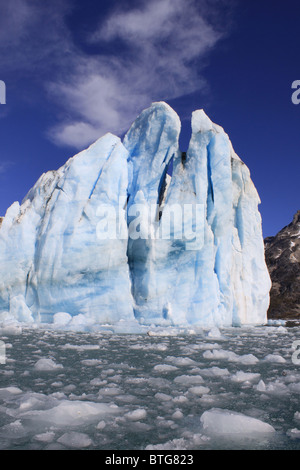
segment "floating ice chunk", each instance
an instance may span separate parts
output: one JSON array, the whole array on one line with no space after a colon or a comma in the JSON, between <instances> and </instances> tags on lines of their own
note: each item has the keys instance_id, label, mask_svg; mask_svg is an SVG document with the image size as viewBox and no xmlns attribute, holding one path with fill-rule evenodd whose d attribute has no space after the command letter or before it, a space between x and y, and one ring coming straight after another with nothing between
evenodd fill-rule
<instances>
[{"instance_id":1,"label":"floating ice chunk","mask_svg":"<svg viewBox=\"0 0 300 470\"><path fill-rule=\"evenodd\" d=\"M255 388L257 391L269 394L276 395L284 395L289 393L289 388L283 383L277 380L275 382L271 382L267 384L266 385L262 379Z\"/></svg>"},{"instance_id":2,"label":"floating ice chunk","mask_svg":"<svg viewBox=\"0 0 300 470\"><path fill-rule=\"evenodd\" d=\"M63 366L60 364L54 363L56 362L51 359L46 358L42 358L38 360L34 366L34 369L40 371L52 371L60 369L63 369Z\"/></svg>"},{"instance_id":3,"label":"floating ice chunk","mask_svg":"<svg viewBox=\"0 0 300 470\"><path fill-rule=\"evenodd\" d=\"M100 346L98 344L92 345L87 344L85 345L79 344L81 345L71 344L68 343L62 346L61 345L61 349L84 351L100 350Z\"/></svg>"},{"instance_id":4,"label":"floating ice chunk","mask_svg":"<svg viewBox=\"0 0 300 470\"><path fill-rule=\"evenodd\" d=\"M252 354L248 354L240 356L233 352L220 349L221 350L206 351L203 353L203 357L207 359L216 360L227 360L230 362L234 362L244 364L255 364L260 361Z\"/></svg>"},{"instance_id":5,"label":"floating ice chunk","mask_svg":"<svg viewBox=\"0 0 300 470\"><path fill-rule=\"evenodd\" d=\"M69 432L62 435L57 441L58 442L62 444L66 447L82 449L82 448L86 448L92 445L92 441L88 435L84 433L76 432L72 431L74 432Z\"/></svg>"},{"instance_id":6,"label":"floating ice chunk","mask_svg":"<svg viewBox=\"0 0 300 470\"><path fill-rule=\"evenodd\" d=\"M85 401L76 401L62 400L58 405L46 410L34 410L26 412L20 415L20 417L28 419L36 423L43 423L48 426L50 425L63 427L64 426L82 426L99 420L99 418L114 414L118 412L118 407L113 407L106 404L97 403Z\"/></svg>"},{"instance_id":7,"label":"floating ice chunk","mask_svg":"<svg viewBox=\"0 0 300 470\"><path fill-rule=\"evenodd\" d=\"M180 439L174 439L162 444L150 444L146 446L145 450L149 451L150 450L186 450L188 445L187 441L182 438L178 438Z\"/></svg>"},{"instance_id":8,"label":"floating ice chunk","mask_svg":"<svg viewBox=\"0 0 300 470\"><path fill-rule=\"evenodd\" d=\"M148 336L159 337L178 336L181 331L176 328L171 328L171 327L168 329L162 329L158 328L156 329L150 330L147 332Z\"/></svg>"},{"instance_id":9,"label":"floating ice chunk","mask_svg":"<svg viewBox=\"0 0 300 470\"><path fill-rule=\"evenodd\" d=\"M136 409L136 410L126 413L124 416L128 419L132 421L139 421L145 419L147 415L147 411L144 409Z\"/></svg>"},{"instance_id":10,"label":"floating ice chunk","mask_svg":"<svg viewBox=\"0 0 300 470\"><path fill-rule=\"evenodd\" d=\"M102 359L85 359L87 360L82 360L81 363L82 364L89 367L94 367L103 363Z\"/></svg>"},{"instance_id":11,"label":"floating ice chunk","mask_svg":"<svg viewBox=\"0 0 300 470\"><path fill-rule=\"evenodd\" d=\"M252 417L247 416L243 414L227 410L214 408L203 413L200 419L204 430L209 434L216 435L223 435L225 436L229 434L248 435L252 435L270 433L276 432L272 426L262 421Z\"/></svg>"},{"instance_id":12,"label":"floating ice chunk","mask_svg":"<svg viewBox=\"0 0 300 470\"><path fill-rule=\"evenodd\" d=\"M162 351L166 351L168 348L168 346L164 344L135 344L130 346L130 349L137 350L145 350L149 351L153 350Z\"/></svg>"},{"instance_id":13,"label":"floating ice chunk","mask_svg":"<svg viewBox=\"0 0 300 470\"><path fill-rule=\"evenodd\" d=\"M172 398L170 395L163 393L156 393L155 396L156 399L163 402L167 402L173 399Z\"/></svg>"},{"instance_id":14,"label":"floating ice chunk","mask_svg":"<svg viewBox=\"0 0 300 470\"><path fill-rule=\"evenodd\" d=\"M206 377L220 377L227 376L230 374L227 368L225 368L225 369L214 366L215 367L205 369L201 369L201 374L205 376Z\"/></svg>"},{"instance_id":15,"label":"floating ice chunk","mask_svg":"<svg viewBox=\"0 0 300 470\"><path fill-rule=\"evenodd\" d=\"M211 338L222 338L222 335L218 327L214 327L208 332L207 336Z\"/></svg>"},{"instance_id":16,"label":"floating ice chunk","mask_svg":"<svg viewBox=\"0 0 300 470\"><path fill-rule=\"evenodd\" d=\"M103 430L106 426L105 420L104 422L103 420L99 422L96 427L97 430Z\"/></svg>"},{"instance_id":17,"label":"floating ice chunk","mask_svg":"<svg viewBox=\"0 0 300 470\"><path fill-rule=\"evenodd\" d=\"M20 403L18 411L22 412L27 411L33 409L37 409L44 406L45 400L47 400L47 398L45 395L38 393L31 392L27 392L22 396L20 401L18 402Z\"/></svg>"},{"instance_id":18,"label":"floating ice chunk","mask_svg":"<svg viewBox=\"0 0 300 470\"><path fill-rule=\"evenodd\" d=\"M55 433L50 431L43 433L34 436L34 439L40 442L47 443L53 442L55 435Z\"/></svg>"},{"instance_id":19,"label":"floating ice chunk","mask_svg":"<svg viewBox=\"0 0 300 470\"><path fill-rule=\"evenodd\" d=\"M123 390L118 387L111 386L113 387L107 387L100 389L99 393L102 395L107 396L113 396L113 397L121 394Z\"/></svg>"},{"instance_id":20,"label":"floating ice chunk","mask_svg":"<svg viewBox=\"0 0 300 470\"><path fill-rule=\"evenodd\" d=\"M26 436L26 429L22 424L20 420L16 420L16 421L10 423L6 425L1 428L1 433L3 436L4 434L6 438L12 438L17 439Z\"/></svg>"},{"instance_id":21,"label":"floating ice chunk","mask_svg":"<svg viewBox=\"0 0 300 470\"><path fill-rule=\"evenodd\" d=\"M2 336L16 336L21 334L22 332L22 326L16 322L14 320L13 322L9 321L8 323L4 322L0 329L0 332Z\"/></svg>"},{"instance_id":22,"label":"floating ice chunk","mask_svg":"<svg viewBox=\"0 0 300 470\"><path fill-rule=\"evenodd\" d=\"M280 325L284 327L285 323L286 325L286 320L282 320L268 319L267 324L270 325ZM280 326L277 330L284 332L282 331L284 330L280 330ZM286 327L285 330L287 333Z\"/></svg>"},{"instance_id":23,"label":"floating ice chunk","mask_svg":"<svg viewBox=\"0 0 300 470\"><path fill-rule=\"evenodd\" d=\"M200 386L195 386L197 387L193 387L189 388L189 392L193 393L192 394L201 396L210 392L210 389L208 387Z\"/></svg>"},{"instance_id":24,"label":"floating ice chunk","mask_svg":"<svg viewBox=\"0 0 300 470\"><path fill-rule=\"evenodd\" d=\"M60 313L56 313L53 318L54 324L54 325L58 327L62 327L65 326L71 322L72 318L73 317L69 314L65 312L58 312Z\"/></svg>"},{"instance_id":25,"label":"floating ice chunk","mask_svg":"<svg viewBox=\"0 0 300 470\"><path fill-rule=\"evenodd\" d=\"M171 362L177 366L184 366L191 365L195 364L195 361L187 357L181 357L167 356L166 360Z\"/></svg>"},{"instance_id":26,"label":"floating ice chunk","mask_svg":"<svg viewBox=\"0 0 300 470\"><path fill-rule=\"evenodd\" d=\"M159 372L168 372L177 370L179 369L175 366L167 364L159 364L154 367L154 371Z\"/></svg>"},{"instance_id":27,"label":"floating ice chunk","mask_svg":"<svg viewBox=\"0 0 300 470\"><path fill-rule=\"evenodd\" d=\"M183 414L180 410L178 410L174 412L172 416L172 419L178 420L183 418L184 415Z\"/></svg>"},{"instance_id":28,"label":"floating ice chunk","mask_svg":"<svg viewBox=\"0 0 300 470\"><path fill-rule=\"evenodd\" d=\"M260 380L258 384L255 388L257 391L264 392L266 391L266 385L264 381L262 380Z\"/></svg>"},{"instance_id":29,"label":"floating ice chunk","mask_svg":"<svg viewBox=\"0 0 300 470\"><path fill-rule=\"evenodd\" d=\"M294 419L299 420L300 420L300 412L295 412L294 417Z\"/></svg>"},{"instance_id":30,"label":"floating ice chunk","mask_svg":"<svg viewBox=\"0 0 300 470\"><path fill-rule=\"evenodd\" d=\"M191 345L183 347L183 351L188 354L193 354L199 351L200 350L206 350L221 349L221 347L219 344L215 343L209 343L203 342L205 343Z\"/></svg>"},{"instance_id":31,"label":"floating ice chunk","mask_svg":"<svg viewBox=\"0 0 300 470\"><path fill-rule=\"evenodd\" d=\"M287 433L287 435L293 439L300 439L300 430L296 429L298 428L294 428L290 430Z\"/></svg>"},{"instance_id":32,"label":"floating ice chunk","mask_svg":"<svg viewBox=\"0 0 300 470\"><path fill-rule=\"evenodd\" d=\"M204 382L203 378L199 375L183 375L176 377L174 380L175 383L190 386L188 385L195 384L199 384Z\"/></svg>"},{"instance_id":33,"label":"floating ice chunk","mask_svg":"<svg viewBox=\"0 0 300 470\"><path fill-rule=\"evenodd\" d=\"M284 334L288 334L288 332L287 328L283 327L285 326L281 326L277 329L277 332ZM283 325L286 323L283 321L284 323L282 323Z\"/></svg>"},{"instance_id":34,"label":"floating ice chunk","mask_svg":"<svg viewBox=\"0 0 300 470\"><path fill-rule=\"evenodd\" d=\"M177 404L182 404L187 402L188 400L188 398L187 397L183 395L178 395L180 396L177 396L173 398L173 402Z\"/></svg>"},{"instance_id":35,"label":"floating ice chunk","mask_svg":"<svg viewBox=\"0 0 300 470\"><path fill-rule=\"evenodd\" d=\"M263 359L265 362L276 363L285 363L286 361L281 355L277 354L269 354Z\"/></svg>"},{"instance_id":36,"label":"floating ice chunk","mask_svg":"<svg viewBox=\"0 0 300 470\"><path fill-rule=\"evenodd\" d=\"M233 382L242 383L240 382L253 381L258 380L260 378L260 374L258 373L246 373L242 371L239 371L231 377L231 379Z\"/></svg>"},{"instance_id":37,"label":"floating ice chunk","mask_svg":"<svg viewBox=\"0 0 300 470\"><path fill-rule=\"evenodd\" d=\"M289 394L292 389L290 386L288 387L283 383L278 380L275 380L277 381L268 384L267 387L267 392L275 395L285 395ZM299 393L300 391L300 385L299 387Z\"/></svg>"},{"instance_id":38,"label":"floating ice chunk","mask_svg":"<svg viewBox=\"0 0 300 470\"><path fill-rule=\"evenodd\" d=\"M56 381L52 383L51 382L51 386L56 388L60 388L63 387L63 382L61 381Z\"/></svg>"},{"instance_id":39,"label":"floating ice chunk","mask_svg":"<svg viewBox=\"0 0 300 470\"><path fill-rule=\"evenodd\" d=\"M99 378L95 378L90 381L90 385L95 386L102 386L107 384L107 380L103 380Z\"/></svg>"},{"instance_id":40,"label":"floating ice chunk","mask_svg":"<svg viewBox=\"0 0 300 470\"><path fill-rule=\"evenodd\" d=\"M8 399L12 398L13 396L18 395L22 393L22 391L20 388L12 386L4 388L0 388L0 398L5 400Z\"/></svg>"},{"instance_id":41,"label":"floating ice chunk","mask_svg":"<svg viewBox=\"0 0 300 470\"><path fill-rule=\"evenodd\" d=\"M230 360L234 361L236 358L236 354L232 352L226 351L222 349L218 350L213 349L212 351L210 350L208 350L203 353L203 357L206 359L217 360Z\"/></svg>"},{"instance_id":42,"label":"floating ice chunk","mask_svg":"<svg viewBox=\"0 0 300 470\"><path fill-rule=\"evenodd\" d=\"M235 360L232 362L242 363L240 364L249 365L253 365L258 363L259 361L259 359L255 356L252 354L247 354L241 356L237 355Z\"/></svg>"}]
</instances>

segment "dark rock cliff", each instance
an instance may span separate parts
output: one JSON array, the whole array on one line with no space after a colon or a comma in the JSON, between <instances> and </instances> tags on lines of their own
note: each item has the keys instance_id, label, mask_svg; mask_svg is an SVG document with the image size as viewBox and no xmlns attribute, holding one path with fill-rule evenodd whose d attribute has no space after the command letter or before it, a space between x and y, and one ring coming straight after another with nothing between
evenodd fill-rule
<instances>
[{"instance_id":1,"label":"dark rock cliff","mask_svg":"<svg viewBox=\"0 0 300 470\"><path fill-rule=\"evenodd\" d=\"M295 215L292 222L281 230L276 236L265 238L265 251L266 261L270 274L272 282L272 288L270 294L270 305L268 317L272 319L300 319L300 209Z\"/></svg>"}]
</instances>

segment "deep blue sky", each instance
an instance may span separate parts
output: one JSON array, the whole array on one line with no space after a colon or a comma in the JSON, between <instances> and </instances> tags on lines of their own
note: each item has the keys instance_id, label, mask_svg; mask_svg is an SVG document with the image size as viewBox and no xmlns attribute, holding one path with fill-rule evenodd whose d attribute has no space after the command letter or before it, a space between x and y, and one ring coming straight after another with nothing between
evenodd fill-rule
<instances>
[{"instance_id":1,"label":"deep blue sky","mask_svg":"<svg viewBox=\"0 0 300 470\"><path fill-rule=\"evenodd\" d=\"M0 0L0 79L5 81L7 89L7 105L0 105L0 216L16 200L21 200L43 172L60 167L70 157L109 130L121 136L135 117L153 101L164 99L177 111L182 121L181 150L186 149L190 135L190 116L193 110L203 108L213 121L221 125L229 135L236 152L248 166L262 201L261 208L264 236L273 235L290 222L295 212L300 208L299 199L300 107L291 102L293 80L300 80L299 52L300 36L300 0L147 0L84 0L43 0Z\"/></svg>"}]
</instances>

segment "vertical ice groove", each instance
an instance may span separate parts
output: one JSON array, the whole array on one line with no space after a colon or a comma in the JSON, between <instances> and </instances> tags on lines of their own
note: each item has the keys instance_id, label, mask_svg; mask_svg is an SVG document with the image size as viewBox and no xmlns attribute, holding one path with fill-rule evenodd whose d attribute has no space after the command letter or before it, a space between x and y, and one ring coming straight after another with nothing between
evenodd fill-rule
<instances>
[{"instance_id":1,"label":"vertical ice groove","mask_svg":"<svg viewBox=\"0 0 300 470\"><path fill-rule=\"evenodd\" d=\"M128 213L131 213L130 209L136 204L145 205L149 211L144 217L148 217L152 205L156 206L158 200L159 188L163 173L173 155L178 155L178 142L181 125L178 115L165 103L160 102L154 104L148 109L141 113L126 135L123 142L129 153L129 159L132 170L132 179L129 183L129 192ZM163 253L164 249L159 242L161 241L163 245L168 245L162 240L151 239L151 234L154 230L155 220L150 220L149 235L148 239L128 240L128 255L132 281L132 291L134 295L136 304L135 311L137 318L143 317L149 322L164 317L165 302L161 303L160 298L162 289L169 289L160 282L159 269L164 270L163 264L165 260ZM147 224L149 220L141 220L141 223ZM132 219L129 215L129 224Z\"/></svg>"}]
</instances>

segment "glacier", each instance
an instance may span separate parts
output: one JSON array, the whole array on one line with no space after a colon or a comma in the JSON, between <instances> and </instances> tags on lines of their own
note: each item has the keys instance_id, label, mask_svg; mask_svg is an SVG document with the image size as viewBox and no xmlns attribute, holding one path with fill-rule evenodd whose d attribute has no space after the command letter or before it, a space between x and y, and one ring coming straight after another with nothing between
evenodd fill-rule
<instances>
[{"instance_id":1,"label":"glacier","mask_svg":"<svg viewBox=\"0 0 300 470\"><path fill-rule=\"evenodd\" d=\"M16 321L33 325L53 324L64 328L93 329L107 325L117 325L126 332L130 325L196 327L259 325L266 323L271 283L265 261L261 217L258 208L260 200L247 167L236 154L229 138L222 127L213 123L202 109L192 113L192 136L185 156L179 148L181 122L175 111L165 102L156 102L140 114L123 139L108 133L86 149L68 160L60 169L43 174L19 205L17 201L9 208L0 225L0 321Z\"/></svg>"}]
</instances>

